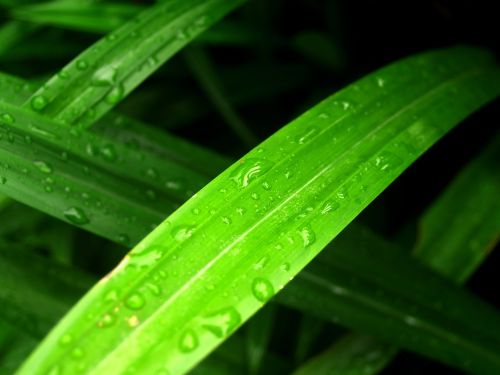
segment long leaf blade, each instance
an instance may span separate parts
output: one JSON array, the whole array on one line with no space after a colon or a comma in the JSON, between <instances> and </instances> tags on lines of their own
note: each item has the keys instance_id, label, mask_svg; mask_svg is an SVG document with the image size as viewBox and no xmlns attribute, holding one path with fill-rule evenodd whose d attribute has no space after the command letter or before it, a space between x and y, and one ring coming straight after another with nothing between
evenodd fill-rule
<instances>
[{"instance_id":1,"label":"long leaf blade","mask_svg":"<svg viewBox=\"0 0 500 375\"><path fill-rule=\"evenodd\" d=\"M155 71L174 54L210 26L243 2L244 0L174 0L158 4L142 12L136 17L105 37L78 56L45 84L25 103L25 107L38 111L61 123L88 126L101 117Z\"/></svg>"},{"instance_id":2,"label":"long leaf blade","mask_svg":"<svg viewBox=\"0 0 500 375\"><path fill-rule=\"evenodd\" d=\"M459 48L425 54L396 63L369 76L326 100L284 128L223 173L193 197L133 250L111 274L100 282L62 321L21 369L20 374L37 374L64 367L65 372L76 370L76 364L66 359L67 351L79 346L86 350L85 366L87 373L102 374L131 370L144 373L167 370L176 373L183 373L190 369L266 302L296 274L371 201L415 159L465 116L498 94L500 73L489 57L475 50ZM66 348L57 343L63 334L70 334L74 339ZM161 299L148 291L148 283L161 288ZM319 206L315 203L318 195L331 196ZM168 275L175 271L175 278Z\"/></svg>"}]
</instances>

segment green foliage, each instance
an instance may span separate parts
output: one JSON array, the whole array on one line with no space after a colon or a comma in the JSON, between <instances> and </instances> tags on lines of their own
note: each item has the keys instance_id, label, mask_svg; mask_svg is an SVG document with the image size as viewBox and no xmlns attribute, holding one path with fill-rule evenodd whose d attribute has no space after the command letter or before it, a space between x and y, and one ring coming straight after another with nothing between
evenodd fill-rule
<instances>
[{"instance_id":1,"label":"green foliage","mask_svg":"<svg viewBox=\"0 0 500 375\"><path fill-rule=\"evenodd\" d=\"M0 1L0 6L10 18L0 25L0 122L0 322L0 374L185 374L375 374L386 370L401 347L468 373L493 375L500 372L500 315L495 307L462 287L496 244L500 231L498 166L499 138L492 129L476 130L466 144L477 149L458 162L457 154L436 144L462 120L500 95L500 68L488 50L462 46L420 52L373 71L350 72L353 59L341 36L338 3L301 4L298 20L285 2L226 0L168 0L136 5L126 1ZM436 167L442 178L416 166L405 172L427 150L438 150L457 165L454 181L446 166ZM406 191L398 220L389 220L391 196L398 200L398 183L416 172L419 184ZM329 26L313 28L306 19L309 11L320 13ZM410 199L423 193L437 180L434 193L414 205ZM294 27L281 29L282 10ZM339 91L340 82L354 82ZM280 130L274 125L292 119ZM325 76L339 82L325 84Z\"/></svg>"}]
</instances>

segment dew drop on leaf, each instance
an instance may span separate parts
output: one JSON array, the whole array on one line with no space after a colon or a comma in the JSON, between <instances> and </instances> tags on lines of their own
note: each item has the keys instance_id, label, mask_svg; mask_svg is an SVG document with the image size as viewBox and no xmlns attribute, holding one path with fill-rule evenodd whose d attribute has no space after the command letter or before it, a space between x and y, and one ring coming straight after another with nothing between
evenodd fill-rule
<instances>
[{"instance_id":1,"label":"dew drop on leaf","mask_svg":"<svg viewBox=\"0 0 500 375\"><path fill-rule=\"evenodd\" d=\"M327 213L336 211L340 206L340 205L337 201L333 200L326 200L320 210L321 214L327 214Z\"/></svg>"},{"instance_id":2,"label":"dew drop on leaf","mask_svg":"<svg viewBox=\"0 0 500 375\"><path fill-rule=\"evenodd\" d=\"M381 171L388 171L400 165L403 161L397 156L391 152L387 151L383 151L375 158L374 163L375 167Z\"/></svg>"},{"instance_id":3,"label":"dew drop on leaf","mask_svg":"<svg viewBox=\"0 0 500 375\"><path fill-rule=\"evenodd\" d=\"M263 159L253 159L251 158L240 161L239 165L232 171L229 178L240 188L245 188L254 180L268 172L274 164L273 162Z\"/></svg>"},{"instance_id":4,"label":"dew drop on leaf","mask_svg":"<svg viewBox=\"0 0 500 375\"><path fill-rule=\"evenodd\" d=\"M138 310L142 308L145 304L145 301L143 297L138 293L132 293L125 301L125 305L129 308L133 310Z\"/></svg>"},{"instance_id":5,"label":"dew drop on leaf","mask_svg":"<svg viewBox=\"0 0 500 375\"><path fill-rule=\"evenodd\" d=\"M225 216L222 216L221 219L223 223L228 225L232 223L232 221L229 217Z\"/></svg>"},{"instance_id":6,"label":"dew drop on leaf","mask_svg":"<svg viewBox=\"0 0 500 375\"><path fill-rule=\"evenodd\" d=\"M185 226L179 226L172 229L171 234L175 240L176 240L180 242L184 241L188 239L192 236L196 229L196 227L191 225L187 225Z\"/></svg>"},{"instance_id":7,"label":"dew drop on leaf","mask_svg":"<svg viewBox=\"0 0 500 375\"><path fill-rule=\"evenodd\" d=\"M106 101L110 104L116 104L123 99L124 95L124 89L122 84L117 84L119 85L114 86L111 90L106 96Z\"/></svg>"},{"instance_id":8,"label":"dew drop on leaf","mask_svg":"<svg viewBox=\"0 0 500 375\"><path fill-rule=\"evenodd\" d=\"M319 133L319 131L317 127L311 127L307 129L306 129L303 134L299 135L296 139L296 142L299 144L304 144L310 140L317 134Z\"/></svg>"},{"instance_id":9,"label":"dew drop on leaf","mask_svg":"<svg viewBox=\"0 0 500 375\"><path fill-rule=\"evenodd\" d=\"M111 86L115 84L118 71L117 70L117 69L111 66L104 66L96 71L93 76L92 79L92 84L95 86Z\"/></svg>"},{"instance_id":10,"label":"dew drop on leaf","mask_svg":"<svg viewBox=\"0 0 500 375\"><path fill-rule=\"evenodd\" d=\"M165 251L162 247L158 246L152 246L148 247L142 248L139 247L135 248L130 254L130 264L141 267L146 267L151 265L157 262L163 256Z\"/></svg>"},{"instance_id":11,"label":"dew drop on leaf","mask_svg":"<svg viewBox=\"0 0 500 375\"><path fill-rule=\"evenodd\" d=\"M115 323L116 319L113 315L106 313L108 314L103 315L103 317L97 322L97 326L100 328L104 328L112 326Z\"/></svg>"},{"instance_id":12,"label":"dew drop on leaf","mask_svg":"<svg viewBox=\"0 0 500 375\"><path fill-rule=\"evenodd\" d=\"M84 60L78 60L76 65L77 67L77 69L82 70L86 70L88 67L88 63Z\"/></svg>"},{"instance_id":13,"label":"dew drop on leaf","mask_svg":"<svg viewBox=\"0 0 500 375\"><path fill-rule=\"evenodd\" d=\"M179 342L179 348L181 352L188 353L193 351L198 347L199 343L199 342L198 338L196 334L193 330L190 329L185 332L182 335Z\"/></svg>"},{"instance_id":14,"label":"dew drop on leaf","mask_svg":"<svg viewBox=\"0 0 500 375\"><path fill-rule=\"evenodd\" d=\"M78 348L74 348L71 352L71 357L74 359L78 359L76 360L83 358L85 353L84 352L82 348L76 347Z\"/></svg>"},{"instance_id":15,"label":"dew drop on leaf","mask_svg":"<svg viewBox=\"0 0 500 375\"><path fill-rule=\"evenodd\" d=\"M203 321L202 327L209 331L218 338L222 338L232 333L238 326L242 320L240 315L238 311L233 307L229 307L217 311L208 315L204 316Z\"/></svg>"},{"instance_id":16,"label":"dew drop on leaf","mask_svg":"<svg viewBox=\"0 0 500 375\"><path fill-rule=\"evenodd\" d=\"M59 340L59 344L62 346L68 346L72 341L72 336L69 334L64 334Z\"/></svg>"},{"instance_id":17,"label":"dew drop on leaf","mask_svg":"<svg viewBox=\"0 0 500 375\"><path fill-rule=\"evenodd\" d=\"M46 98L45 97L41 95L36 95L31 101L31 107L36 111L40 111L46 107L48 103Z\"/></svg>"},{"instance_id":18,"label":"dew drop on leaf","mask_svg":"<svg viewBox=\"0 0 500 375\"><path fill-rule=\"evenodd\" d=\"M115 149L113 145L106 145L101 148L100 153L105 160L111 162L116 161L117 157L117 154Z\"/></svg>"},{"instance_id":19,"label":"dew drop on leaf","mask_svg":"<svg viewBox=\"0 0 500 375\"><path fill-rule=\"evenodd\" d=\"M8 125L12 125L15 121L14 117L11 115L7 113L5 113L0 116L0 123L6 124Z\"/></svg>"},{"instance_id":20,"label":"dew drop on leaf","mask_svg":"<svg viewBox=\"0 0 500 375\"><path fill-rule=\"evenodd\" d=\"M302 240L304 247L307 247L311 245L316 241L316 237L314 232L309 225L306 225L299 229L299 233L302 239Z\"/></svg>"},{"instance_id":21,"label":"dew drop on leaf","mask_svg":"<svg viewBox=\"0 0 500 375\"><path fill-rule=\"evenodd\" d=\"M34 161L33 163L41 173L49 174L53 172L51 165L46 162L42 161Z\"/></svg>"},{"instance_id":22,"label":"dew drop on leaf","mask_svg":"<svg viewBox=\"0 0 500 375\"><path fill-rule=\"evenodd\" d=\"M267 302L274 294L274 289L271 283L267 279L261 278L255 278L252 283L252 292L255 298L259 301L263 303Z\"/></svg>"},{"instance_id":23,"label":"dew drop on leaf","mask_svg":"<svg viewBox=\"0 0 500 375\"><path fill-rule=\"evenodd\" d=\"M88 224L90 221L83 210L79 207L73 206L64 211L64 217L68 220L74 224L79 225L81 225Z\"/></svg>"}]
</instances>

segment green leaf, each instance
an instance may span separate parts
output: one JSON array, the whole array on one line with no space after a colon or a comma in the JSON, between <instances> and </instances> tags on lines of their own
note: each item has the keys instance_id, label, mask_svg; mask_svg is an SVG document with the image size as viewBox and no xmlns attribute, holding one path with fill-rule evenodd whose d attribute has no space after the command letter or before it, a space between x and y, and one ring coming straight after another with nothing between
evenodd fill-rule
<instances>
[{"instance_id":1,"label":"green leaf","mask_svg":"<svg viewBox=\"0 0 500 375\"><path fill-rule=\"evenodd\" d=\"M378 337L385 341L461 368L483 374L494 374L500 367L500 340L496 332L500 331L500 313L477 298L458 288L448 281L417 262L408 255L365 230L361 232L358 227L350 226L312 264L297 276L299 283L292 283L277 297L280 302L315 315ZM484 323L477 326L477 320Z\"/></svg>"},{"instance_id":2,"label":"green leaf","mask_svg":"<svg viewBox=\"0 0 500 375\"><path fill-rule=\"evenodd\" d=\"M498 135L452 182L427 211L420 221L425 230L421 230L422 239L414 252L415 256L423 262L452 280L461 284L477 269L488 253L493 244L497 242L500 231L498 224L498 197L500 193L500 185L495 167L495 161L499 159L500 139ZM333 345L324 353L305 364L296 372L305 374L318 368L329 368L336 363L337 359L327 354L332 351L347 358L350 354L350 347L340 342ZM365 355L360 357L356 352L354 359L357 363L352 367L352 371L356 370L364 359L369 358L369 353L376 349L376 345L373 341L371 346L366 348ZM366 336L361 334L354 334L349 341L354 345L362 344L366 340ZM371 369L361 372L365 375L379 373L381 367L371 367L369 359L366 364ZM386 353L387 364L395 353ZM379 351L387 347L385 343L379 342ZM459 232L461 241L452 240ZM449 237L450 243L439 240ZM472 252L469 248L471 243L475 244ZM434 241L429 241L429 236L434 237ZM414 308L408 304L409 310ZM434 223L433 228L428 223ZM461 218L456 221L452 218ZM458 307L453 305L449 308Z\"/></svg>"},{"instance_id":3,"label":"green leaf","mask_svg":"<svg viewBox=\"0 0 500 375\"><path fill-rule=\"evenodd\" d=\"M420 236L415 252L418 257L432 268L460 284L466 281L481 263L498 241L500 234L500 180L498 176L498 160L500 160L500 135L497 135L484 151L460 173L446 192L431 207L425 214L420 223Z\"/></svg>"},{"instance_id":4,"label":"green leaf","mask_svg":"<svg viewBox=\"0 0 500 375\"><path fill-rule=\"evenodd\" d=\"M269 344L276 316L276 307L273 305L268 305L248 322L246 326L246 331L247 353L249 374L258 374L262 367L262 363Z\"/></svg>"},{"instance_id":5,"label":"green leaf","mask_svg":"<svg viewBox=\"0 0 500 375\"><path fill-rule=\"evenodd\" d=\"M10 10L10 15L15 19L33 23L53 26L87 32L98 33L106 33L111 32L141 11L146 7L135 4L99 3L82 3L82 1L64 2L56 1L19 7ZM239 22L224 21L211 28L199 36L196 41L204 44L225 45L245 45L258 42L262 36L252 28Z\"/></svg>"},{"instance_id":6,"label":"green leaf","mask_svg":"<svg viewBox=\"0 0 500 375\"><path fill-rule=\"evenodd\" d=\"M71 373L84 364L84 373L100 374L119 373L127 370L142 373L167 370L174 373L184 373L196 364L261 307L295 275L365 207L412 162L459 121L499 93L500 72L490 57L474 49L457 48L423 54L391 65L359 81L322 102L268 139L219 176L189 200L137 246L112 273L98 283L57 326L20 370L19 374L40 374L61 369ZM68 352L80 347L86 352L85 363L79 364L69 359ZM58 343L63 335L71 335L72 342L63 348Z\"/></svg>"},{"instance_id":7,"label":"green leaf","mask_svg":"<svg viewBox=\"0 0 500 375\"><path fill-rule=\"evenodd\" d=\"M115 140L65 126L23 108L0 102L0 137L4 140L0 152L2 163L0 167L0 192L51 215L75 225L83 226L96 233L126 245L135 243L186 199L207 182L205 171L199 171L201 166L191 167L189 161L203 155L203 151L197 149L189 156L177 158L175 148L169 152L167 149L162 157L151 152L145 153L137 149L137 143L125 144ZM108 116L105 120L112 120L111 126L121 117ZM182 150L190 148L186 142L179 141ZM161 139L168 139L168 134ZM172 144L176 139L170 139Z\"/></svg>"},{"instance_id":8,"label":"green leaf","mask_svg":"<svg viewBox=\"0 0 500 375\"><path fill-rule=\"evenodd\" d=\"M369 373L375 373L382 369L394 356L396 352L395 347L388 345L382 345L380 341L369 336L350 334L337 341L336 345L325 351L321 355L306 363L299 369L292 374L297 375L363 375Z\"/></svg>"},{"instance_id":9,"label":"green leaf","mask_svg":"<svg viewBox=\"0 0 500 375\"><path fill-rule=\"evenodd\" d=\"M245 0L173 0L158 4L143 11L136 17L111 33L82 53L45 84L25 103L25 107L38 111L60 123L89 126L106 113L178 51L205 30Z\"/></svg>"}]
</instances>

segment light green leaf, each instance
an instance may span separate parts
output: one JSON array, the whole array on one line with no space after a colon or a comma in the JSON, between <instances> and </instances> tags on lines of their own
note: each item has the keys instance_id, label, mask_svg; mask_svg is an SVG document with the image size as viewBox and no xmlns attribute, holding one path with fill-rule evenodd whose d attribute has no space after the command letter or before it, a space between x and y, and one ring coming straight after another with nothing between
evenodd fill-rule
<instances>
[{"instance_id":1,"label":"light green leaf","mask_svg":"<svg viewBox=\"0 0 500 375\"><path fill-rule=\"evenodd\" d=\"M148 373L167 369L174 373L185 373L210 352L266 302L296 274L371 201L413 161L462 118L498 94L500 73L489 57L474 49L459 48L424 54L401 61L370 75L321 103L271 137L206 186L147 237L124 259L116 269L94 287L60 323L20 370L20 374L39 374L59 368L72 372L79 365L68 359L67 353L77 347L86 351L85 372L96 374L129 371ZM64 334L73 338L69 345L61 346L57 343ZM319 202L316 197L329 195L327 199Z\"/></svg>"},{"instance_id":2,"label":"light green leaf","mask_svg":"<svg viewBox=\"0 0 500 375\"><path fill-rule=\"evenodd\" d=\"M452 182L425 214L420 221L425 229L420 232L423 237L413 254L424 263L458 283L462 283L477 269L488 253L490 248L497 242L500 231L498 224L499 212L497 208L500 185L495 166L500 148L500 139L498 135ZM379 349L372 339L372 345L367 347L363 355L351 353L351 346L340 342L336 343L329 349L302 366L296 373L318 375L317 368L329 368L337 363L338 356L343 356L346 361L350 359L355 361L349 371L365 375L378 373L383 367L371 367L370 352L388 348L385 343L379 342ZM367 336L361 334L353 334L348 341L354 346L362 345ZM454 238L459 232L461 241L443 241L437 239ZM456 362L461 363L467 362L467 354L462 355ZM396 354L386 353L386 364ZM450 303L444 309L457 309L457 305ZM472 252L469 247L471 243L476 244ZM362 368L363 360L366 360L366 369ZM378 264L375 258L370 264ZM330 356L329 352L335 352L336 356ZM408 304L408 309L414 309L412 305ZM435 241L430 241L429 237L434 237ZM476 372L483 374L484 369ZM486 325L482 325L487 329L492 329ZM354 267L356 262L350 262ZM359 261L364 258L359 256ZM430 223L435 224L431 228Z\"/></svg>"}]
</instances>

